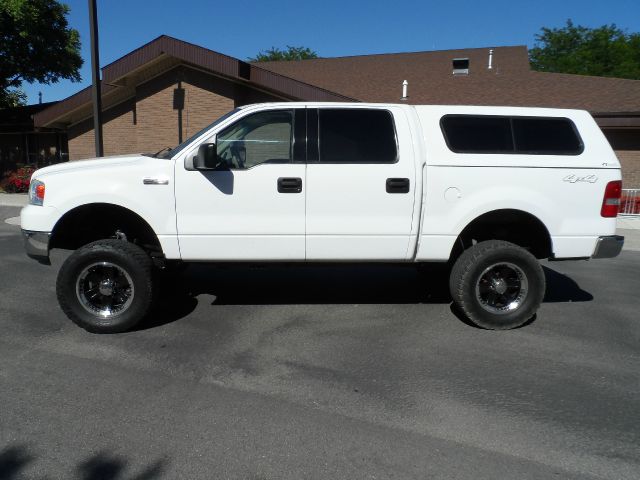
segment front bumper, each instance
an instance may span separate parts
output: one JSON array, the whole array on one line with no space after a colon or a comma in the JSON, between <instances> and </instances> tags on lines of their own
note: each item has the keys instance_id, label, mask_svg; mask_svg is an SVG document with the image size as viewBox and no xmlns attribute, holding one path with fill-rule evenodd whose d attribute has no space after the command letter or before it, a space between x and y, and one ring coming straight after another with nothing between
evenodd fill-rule
<instances>
[{"instance_id":1,"label":"front bumper","mask_svg":"<svg viewBox=\"0 0 640 480\"><path fill-rule=\"evenodd\" d=\"M618 256L623 248L624 240L624 236L612 235L610 236L602 236L598 238L592 258L596 259L599 258L612 258Z\"/></svg>"},{"instance_id":2,"label":"front bumper","mask_svg":"<svg viewBox=\"0 0 640 480\"><path fill-rule=\"evenodd\" d=\"M51 233L49 232L43 232L24 230L23 228L22 232L26 254L31 258L32 258L43 264L50 265L49 250L49 245Z\"/></svg>"}]
</instances>

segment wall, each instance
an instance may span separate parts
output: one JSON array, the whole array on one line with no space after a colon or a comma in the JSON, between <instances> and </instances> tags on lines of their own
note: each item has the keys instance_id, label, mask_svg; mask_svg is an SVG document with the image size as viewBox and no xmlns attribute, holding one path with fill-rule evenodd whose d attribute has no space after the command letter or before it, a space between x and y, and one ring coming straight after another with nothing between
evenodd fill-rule
<instances>
[{"instance_id":1,"label":"wall","mask_svg":"<svg viewBox=\"0 0 640 480\"><path fill-rule=\"evenodd\" d=\"M623 188L631 188L640 189L640 150L616 150L615 152L622 166L623 180Z\"/></svg>"},{"instance_id":2,"label":"wall","mask_svg":"<svg viewBox=\"0 0 640 480\"><path fill-rule=\"evenodd\" d=\"M174 76L169 73L156 78L136 88L136 114L137 122L135 128L138 152L154 153L166 147L172 147L178 144L177 119L176 113L173 109L173 92L176 83Z\"/></svg>"},{"instance_id":3,"label":"wall","mask_svg":"<svg viewBox=\"0 0 640 480\"><path fill-rule=\"evenodd\" d=\"M604 133L615 152L622 166L623 188L640 188L640 129L636 128L628 128L626 129L605 129Z\"/></svg>"},{"instance_id":4,"label":"wall","mask_svg":"<svg viewBox=\"0 0 640 480\"><path fill-rule=\"evenodd\" d=\"M136 87L135 96L120 104L105 110L103 131L105 155L125 154L145 152L154 153L166 147L174 147L179 143L178 120L180 112L174 108L174 90L179 86L185 90L184 107L182 111L182 137L183 141L238 105L262 101L273 101L277 98L242 85L187 67L177 67ZM70 160L95 157L94 149L93 120L89 118L68 128Z\"/></svg>"},{"instance_id":5,"label":"wall","mask_svg":"<svg viewBox=\"0 0 640 480\"><path fill-rule=\"evenodd\" d=\"M182 80L181 85L185 90L184 110L182 115L183 135L183 140L185 140L205 127L221 116L233 109L238 88L234 83L197 71L189 69L182 69L180 73Z\"/></svg>"},{"instance_id":6,"label":"wall","mask_svg":"<svg viewBox=\"0 0 640 480\"><path fill-rule=\"evenodd\" d=\"M131 99L103 111L103 143L105 155L115 155L123 153L137 153L137 143L135 127L136 105L135 99ZM95 143L93 127L93 118L89 118L68 128L69 148L70 161L95 157Z\"/></svg>"}]
</instances>

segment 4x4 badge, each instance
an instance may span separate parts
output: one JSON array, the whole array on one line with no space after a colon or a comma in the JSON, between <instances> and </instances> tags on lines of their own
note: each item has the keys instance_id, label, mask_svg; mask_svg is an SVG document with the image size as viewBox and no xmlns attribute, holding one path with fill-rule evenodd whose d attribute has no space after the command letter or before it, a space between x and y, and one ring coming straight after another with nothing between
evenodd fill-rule
<instances>
[{"instance_id":1,"label":"4x4 badge","mask_svg":"<svg viewBox=\"0 0 640 480\"><path fill-rule=\"evenodd\" d=\"M579 176L571 174L563 178L563 181L571 183L585 182L590 183L596 183L598 179L597 175L593 175Z\"/></svg>"}]
</instances>

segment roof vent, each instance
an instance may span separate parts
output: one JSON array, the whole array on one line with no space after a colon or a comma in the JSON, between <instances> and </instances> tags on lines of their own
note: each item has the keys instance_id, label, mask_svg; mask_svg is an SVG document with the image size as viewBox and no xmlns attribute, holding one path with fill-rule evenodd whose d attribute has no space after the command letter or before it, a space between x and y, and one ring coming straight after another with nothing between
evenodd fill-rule
<instances>
[{"instance_id":1,"label":"roof vent","mask_svg":"<svg viewBox=\"0 0 640 480\"><path fill-rule=\"evenodd\" d=\"M494 50L492 49L489 50L488 65L488 69L492 69L493 67L493 58Z\"/></svg>"},{"instance_id":2,"label":"roof vent","mask_svg":"<svg viewBox=\"0 0 640 480\"><path fill-rule=\"evenodd\" d=\"M408 81L405 79L402 84L402 95L401 100L407 100L408 96Z\"/></svg>"},{"instance_id":3,"label":"roof vent","mask_svg":"<svg viewBox=\"0 0 640 480\"><path fill-rule=\"evenodd\" d=\"M469 75L469 58L454 58L452 61L453 75Z\"/></svg>"}]
</instances>

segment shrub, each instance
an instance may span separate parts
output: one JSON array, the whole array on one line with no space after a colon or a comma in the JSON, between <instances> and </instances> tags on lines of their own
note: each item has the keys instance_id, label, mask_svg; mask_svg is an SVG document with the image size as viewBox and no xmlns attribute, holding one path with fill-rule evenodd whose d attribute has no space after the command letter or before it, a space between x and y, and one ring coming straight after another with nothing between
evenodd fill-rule
<instances>
[{"instance_id":1,"label":"shrub","mask_svg":"<svg viewBox=\"0 0 640 480\"><path fill-rule=\"evenodd\" d=\"M7 172L0 186L6 193L26 193L28 190L31 176L36 169L32 167L20 167L17 171L11 172Z\"/></svg>"}]
</instances>

